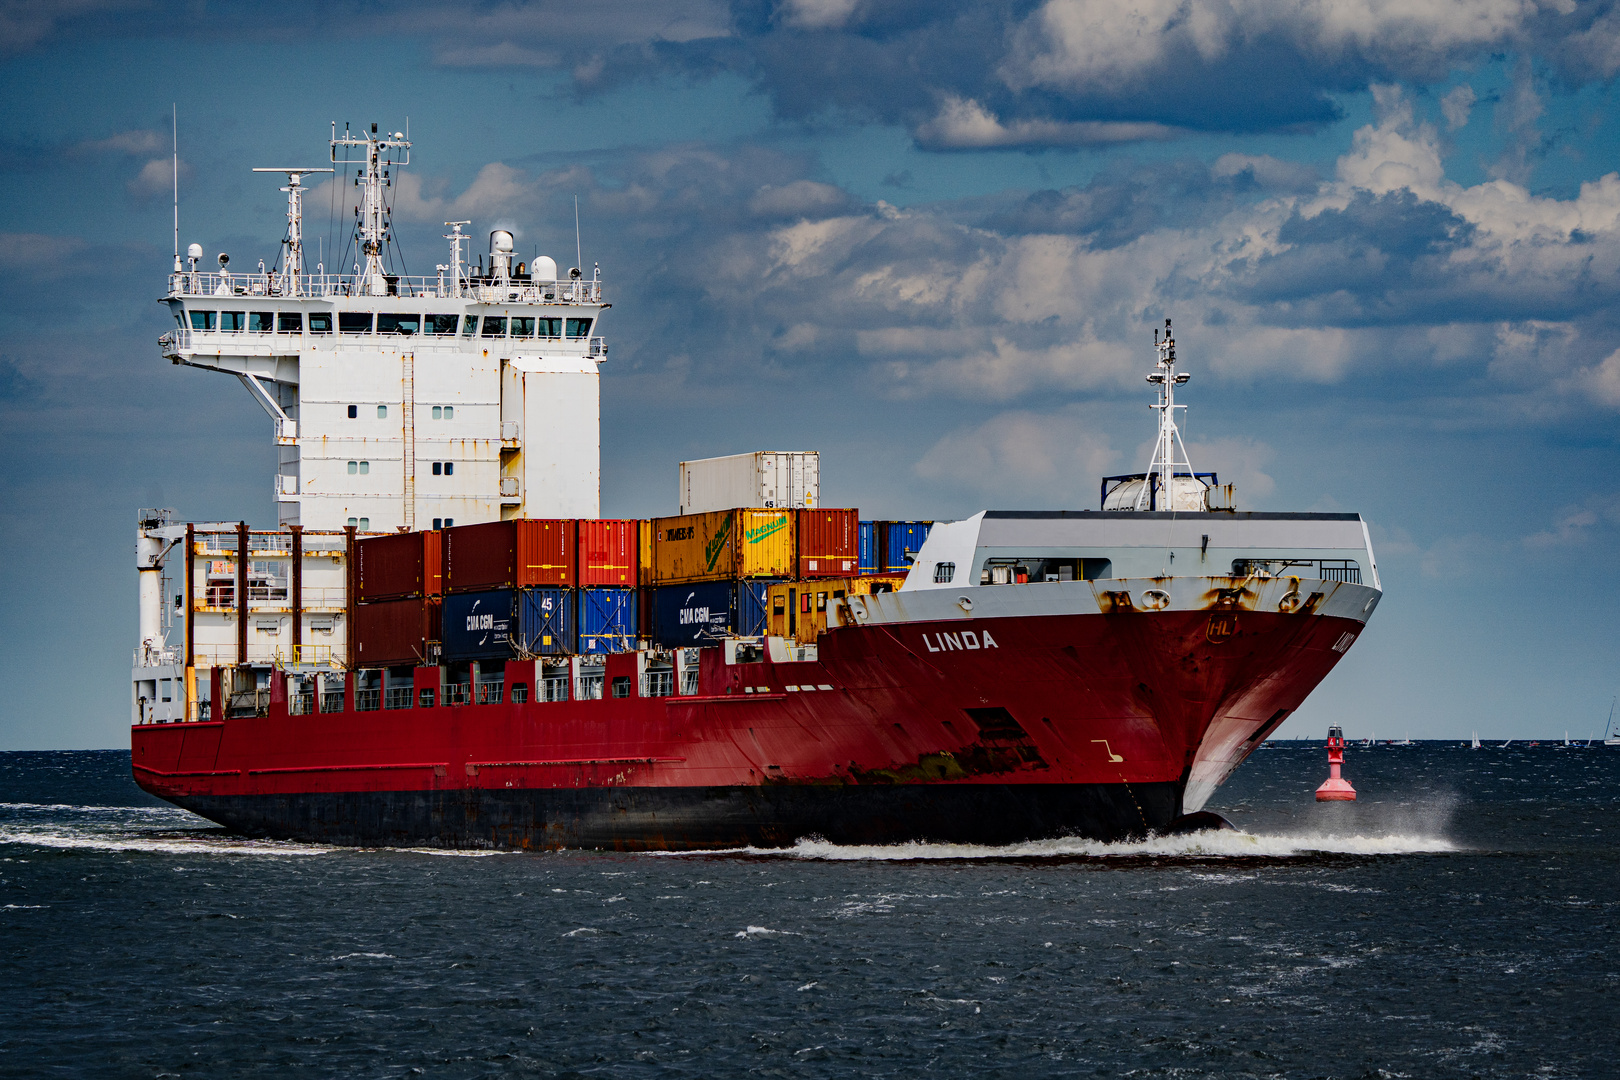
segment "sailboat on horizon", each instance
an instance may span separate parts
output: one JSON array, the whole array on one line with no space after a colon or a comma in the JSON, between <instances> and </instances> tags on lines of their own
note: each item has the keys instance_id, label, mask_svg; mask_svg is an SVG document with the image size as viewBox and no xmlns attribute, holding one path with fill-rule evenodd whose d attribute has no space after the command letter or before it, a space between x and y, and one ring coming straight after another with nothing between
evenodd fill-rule
<instances>
[{"instance_id":1,"label":"sailboat on horizon","mask_svg":"<svg viewBox=\"0 0 1620 1080\"><path fill-rule=\"evenodd\" d=\"M1614 731L1615 702L1620 702L1620 696L1611 702L1611 709L1605 731L1603 746L1612 747L1620 746L1620 734Z\"/></svg>"}]
</instances>

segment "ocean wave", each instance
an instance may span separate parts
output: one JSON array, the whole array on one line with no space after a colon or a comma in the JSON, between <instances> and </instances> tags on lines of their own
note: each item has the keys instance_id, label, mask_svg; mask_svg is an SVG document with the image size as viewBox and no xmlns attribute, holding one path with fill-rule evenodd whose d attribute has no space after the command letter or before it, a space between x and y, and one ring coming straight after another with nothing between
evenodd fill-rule
<instances>
[{"instance_id":1,"label":"ocean wave","mask_svg":"<svg viewBox=\"0 0 1620 1080\"><path fill-rule=\"evenodd\" d=\"M1441 853L1459 850L1456 844L1442 837L1407 834L1354 835L1299 834L1257 834L1225 829L1110 843L1079 838L1057 838L995 846L989 845L913 842L888 845L840 845L817 839L806 839L784 848L746 848L663 854L670 855L741 855L827 861L895 861L1065 858L1113 859L1149 857L1195 859L1224 858L1296 858L1317 855L1344 855L1367 856Z\"/></svg>"},{"instance_id":2,"label":"ocean wave","mask_svg":"<svg viewBox=\"0 0 1620 1080\"><path fill-rule=\"evenodd\" d=\"M58 825L54 827L42 826L0 827L0 845L19 845L61 850L80 850L195 855L248 855L301 856L325 854L339 849L327 846L278 841L245 839L228 835L184 834L169 832L143 834L136 830L104 828L76 828Z\"/></svg>"}]
</instances>

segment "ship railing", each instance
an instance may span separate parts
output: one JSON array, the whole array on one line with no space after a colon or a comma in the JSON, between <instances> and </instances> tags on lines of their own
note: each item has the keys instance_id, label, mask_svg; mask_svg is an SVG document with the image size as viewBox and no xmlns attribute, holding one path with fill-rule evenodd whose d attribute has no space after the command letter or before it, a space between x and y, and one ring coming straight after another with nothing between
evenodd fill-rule
<instances>
[{"instance_id":1,"label":"ship railing","mask_svg":"<svg viewBox=\"0 0 1620 1080\"><path fill-rule=\"evenodd\" d=\"M699 689L699 671L695 666L682 668L680 695L685 696L693 696L697 694Z\"/></svg>"},{"instance_id":2,"label":"ship railing","mask_svg":"<svg viewBox=\"0 0 1620 1080\"><path fill-rule=\"evenodd\" d=\"M358 297L381 297L461 299L482 303L573 304L601 304L604 284L599 280L536 281L531 278L489 279L395 275L385 275L379 292L365 275L313 273L293 276L273 271L233 273L195 271L170 274L169 295L176 298L208 298L228 300ZM170 340L179 348L191 347L179 337Z\"/></svg>"},{"instance_id":3,"label":"ship railing","mask_svg":"<svg viewBox=\"0 0 1620 1080\"><path fill-rule=\"evenodd\" d=\"M314 711L315 695L311 692L299 692L289 696L288 703L288 715L311 715Z\"/></svg>"},{"instance_id":4,"label":"ship railing","mask_svg":"<svg viewBox=\"0 0 1620 1080\"><path fill-rule=\"evenodd\" d=\"M344 691L340 689L335 691L328 690L322 693L320 707L322 713L339 713L344 711Z\"/></svg>"},{"instance_id":5,"label":"ship railing","mask_svg":"<svg viewBox=\"0 0 1620 1080\"><path fill-rule=\"evenodd\" d=\"M549 676L540 680L540 691L539 700L543 702L556 702L569 700L569 677L564 676Z\"/></svg>"},{"instance_id":6,"label":"ship railing","mask_svg":"<svg viewBox=\"0 0 1620 1080\"><path fill-rule=\"evenodd\" d=\"M475 688L475 704L501 704L504 696L504 675L491 678L481 677Z\"/></svg>"},{"instance_id":7,"label":"ship railing","mask_svg":"<svg viewBox=\"0 0 1620 1080\"><path fill-rule=\"evenodd\" d=\"M605 675L600 672L593 673L581 673L576 680L576 687L575 700L601 700L603 695ZM565 698L560 698L556 700L565 700Z\"/></svg>"},{"instance_id":8,"label":"ship railing","mask_svg":"<svg viewBox=\"0 0 1620 1080\"><path fill-rule=\"evenodd\" d=\"M451 682L443 685L443 705L466 705L470 699L470 684L463 682Z\"/></svg>"},{"instance_id":9,"label":"ship railing","mask_svg":"<svg viewBox=\"0 0 1620 1080\"><path fill-rule=\"evenodd\" d=\"M383 692L383 708L388 710L407 709L411 708L414 691L414 687L408 686L386 688Z\"/></svg>"},{"instance_id":10,"label":"ship railing","mask_svg":"<svg viewBox=\"0 0 1620 1080\"><path fill-rule=\"evenodd\" d=\"M144 644L135 648L133 655L132 667L138 668L177 666L183 663L181 648L151 644Z\"/></svg>"},{"instance_id":11,"label":"ship railing","mask_svg":"<svg viewBox=\"0 0 1620 1080\"><path fill-rule=\"evenodd\" d=\"M381 688L371 688L369 689L356 689L355 694L355 711L377 711L381 707Z\"/></svg>"},{"instance_id":12,"label":"ship railing","mask_svg":"<svg viewBox=\"0 0 1620 1080\"><path fill-rule=\"evenodd\" d=\"M645 671L642 676L641 697L659 697L672 696L674 692L674 672L671 670Z\"/></svg>"}]
</instances>

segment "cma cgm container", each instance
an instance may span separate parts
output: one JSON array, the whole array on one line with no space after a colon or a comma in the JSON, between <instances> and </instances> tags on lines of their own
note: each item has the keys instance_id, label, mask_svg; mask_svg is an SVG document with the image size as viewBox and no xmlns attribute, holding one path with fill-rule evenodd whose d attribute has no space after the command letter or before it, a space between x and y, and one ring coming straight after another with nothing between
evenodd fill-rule
<instances>
[{"instance_id":1,"label":"cma cgm container","mask_svg":"<svg viewBox=\"0 0 1620 1080\"><path fill-rule=\"evenodd\" d=\"M576 561L577 567L576 584L581 587L606 586L633 588L638 584L638 557L640 522L636 520L580 519L577 524Z\"/></svg>"},{"instance_id":2,"label":"cma cgm container","mask_svg":"<svg viewBox=\"0 0 1620 1080\"><path fill-rule=\"evenodd\" d=\"M680 464L680 513L689 514L739 507L778 509L812 508L819 505L819 456L817 452L763 451L684 462Z\"/></svg>"},{"instance_id":3,"label":"cma cgm container","mask_svg":"<svg viewBox=\"0 0 1620 1080\"><path fill-rule=\"evenodd\" d=\"M932 521L890 521L878 523L880 529L882 572L887 573L909 571L916 553L920 550L932 526Z\"/></svg>"},{"instance_id":4,"label":"cma cgm container","mask_svg":"<svg viewBox=\"0 0 1620 1080\"><path fill-rule=\"evenodd\" d=\"M795 577L796 559L794 517L793 512L740 508L730 510L653 519L653 581L658 585L704 581Z\"/></svg>"},{"instance_id":5,"label":"cma cgm container","mask_svg":"<svg viewBox=\"0 0 1620 1080\"><path fill-rule=\"evenodd\" d=\"M518 519L443 529L444 592L449 593L545 586L572 586L575 582L575 523L573 519Z\"/></svg>"},{"instance_id":6,"label":"cma cgm container","mask_svg":"<svg viewBox=\"0 0 1620 1080\"><path fill-rule=\"evenodd\" d=\"M439 600L419 597L357 605L354 610L354 642L353 663L354 667L377 667L438 662L432 653L441 635L441 606Z\"/></svg>"},{"instance_id":7,"label":"cma cgm container","mask_svg":"<svg viewBox=\"0 0 1620 1080\"><path fill-rule=\"evenodd\" d=\"M441 532L433 530L411 533L400 533L363 538L355 542L356 600L361 603L441 595Z\"/></svg>"},{"instance_id":8,"label":"cma cgm container","mask_svg":"<svg viewBox=\"0 0 1620 1080\"><path fill-rule=\"evenodd\" d=\"M655 643L666 648L687 647L717 644L718 639L729 636L758 637L765 632L767 620L766 595L773 582L765 580L700 582L661 586L653 590Z\"/></svg>"},{"instance_id":9,"label":"cma cgm container","mask_svg":"<svg viewBox=\"0 0 1620 1080\"><path fill-rule=\"evenodd\" d=\"M797 578L848 577L858 573L859 543L858 511L851 509L799 510L796 515Z\"/></svg>"},{"instance_id":10,"label":"cma cgm container","mask_svg":"<svg viewBox=\"0 0 1620 1080\"><path fill-rule=\"evenodd\" d=\"M881 567L878 539L877 522L871 521L859 521L858 572L863 575L877 574Z\"/></svg>"},{"instance_id":11,"label":"cma cgm container","mask_svg":"<svg viewBox=\"0 0 1620 1080\"><path fill-rule=\"evenodd\" d=\"M572 653L574 645L573 614L573 589L535 588L451 594L445 598L443 621L443 655L446 660L508 659L513 656Z\"/></svg>"},{"instance_id":12,"label":"cma cgm container","mask_svg":"<svg viewBox=\"0 0 1620 1080\"><path fill-rule=\"evenodd\" d=\"M577 652L583 654L597 654L635 651L638 637L638 589L598 588L580 588L576 594L578 639Z\"/></svg>"}]
</instances>

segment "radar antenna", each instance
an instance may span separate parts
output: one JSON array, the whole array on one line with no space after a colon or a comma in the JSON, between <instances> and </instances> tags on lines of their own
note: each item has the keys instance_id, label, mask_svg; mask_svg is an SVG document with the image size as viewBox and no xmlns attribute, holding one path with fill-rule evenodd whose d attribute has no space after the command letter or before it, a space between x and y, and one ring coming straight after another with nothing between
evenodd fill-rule
<instances>
[{"instance_id":1,"label":"radar antenna","mask_svg":"<svg viewBox=\"0 0 1620 1080\"><path fill-rule=\"evenodd\" d=\"M1147 510L1156 493L1162 493L1162 500L1157 503L1164 509L1175 509L1173 480L1177 476L1193 477L1193 471L1185 445L1174 418L1174 410L1187 408L1174 403L1174 388L1189 381L1190 374L1176 372L1175 341L1171 332L1171 320L1166 318L1163 339L1155 328L1155 342L1157 354L1156 370L1147 376L1147 381L1159 387L1159 401L1150 407L1161 411L1159 429L1154 451L1135 504L1135 510ZM1155 473L1159 480L1155 486Z\"/></svg>"},{"instance_id":2,"label":"radar antenna","mask_svg":"<svg viewBox=\"0 0 1620 1080\"><path fill-rule=\"evenodd\" d=\"M408 165L411 143L402 132L378 134L377 123L370 124L370 132L355 137L346 126L343 137L336 136L334 121L331 143L332 163L361 165L355 183L363 188L363 200L359 208L358 234L365 261L360 283L365 295L388 295L388 285L382 262L382 252L390 229L389 214L382 191L390 183L386 167ZM351 149L363 149L363 156L351 156ZM339 158L339 149L343 147L344 157Z\"/></svg>"},{"instance_id":3,"label":"radar antenna","mask_svg":"<svg viewBox=\"0 0 1620 1080\"><path fill-rule=\"evenodd\" d=\"M282 295L295 296L301 295L304 272L301 219L302 176L314 173L333 173L332 168L294 168L256 167L251 170L257 173L282 173L288 175L288 186L279 189L289 195L288 204L288 229L283 244L287 248L283 267L283 280Z\"/></svg>"}]
</instances>

